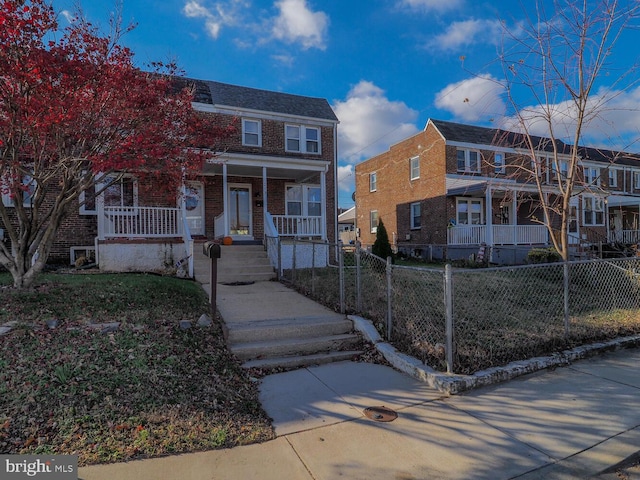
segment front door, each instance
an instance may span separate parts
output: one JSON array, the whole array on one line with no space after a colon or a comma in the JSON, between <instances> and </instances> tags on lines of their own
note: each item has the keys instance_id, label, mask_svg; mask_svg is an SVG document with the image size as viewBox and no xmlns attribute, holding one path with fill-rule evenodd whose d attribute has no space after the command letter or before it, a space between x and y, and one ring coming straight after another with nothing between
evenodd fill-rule
<instances>
[{"instance_id":1,"label":"front door","mask_svg":"<svg viewBox=\"0 0 640 480\"><path fill-rule=\"evenodd\" d=\"M251 185L247 184L229 184L228 201L229 199L229 234L233 237L247 237L252 235L252 209L251 202L252 198L251 189Z\"/></svg>"},{"instance_id":2,"label":"front door","mask_svg":"<svg viewBox=\"0 0 640 480\"><path fill-rule=\"evenodd\" d=\"M189 228L192 235L205 235L204 214L204 187L202 182L189 182L185 187L184 198L186 213L186 217Z\"/></svg>"}]
</instances>

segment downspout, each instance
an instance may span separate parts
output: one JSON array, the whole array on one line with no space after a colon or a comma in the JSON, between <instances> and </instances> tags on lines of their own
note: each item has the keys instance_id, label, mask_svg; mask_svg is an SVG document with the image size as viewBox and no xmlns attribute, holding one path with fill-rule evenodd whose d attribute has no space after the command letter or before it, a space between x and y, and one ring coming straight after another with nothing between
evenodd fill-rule
<instances>
[{"instance_id":1,"label":"downspout","mask_svg":"<svg viewBox=\"0 0 640 480\"><path fill-rule=\"evenodd\" d=\"M262 187L263 193L262 191L263 205L263 237L266 237L267 228L266 226L267 224L268 201L267 186L267 167L263 165L262 170ZM265 247L266 245L266 238L265 239Z\"/></svg>"},{"instance_id":2,"label":"downspout","mask_svg":"<svg viewBox=\"0 0 640 480\"><path fill-rule=\"evenodd\" d=\"M229 216L228 193L228 185L227 164L223 163L222 168L223 166L223 211L224 229L224 233L222 236L224 237L229 235Z\"/></svg>"}]
</instances>

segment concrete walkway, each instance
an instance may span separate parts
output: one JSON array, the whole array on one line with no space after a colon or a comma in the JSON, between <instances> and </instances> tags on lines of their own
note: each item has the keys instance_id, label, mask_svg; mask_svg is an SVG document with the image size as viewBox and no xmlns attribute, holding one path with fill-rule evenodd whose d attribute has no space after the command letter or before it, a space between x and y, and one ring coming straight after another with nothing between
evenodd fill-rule
<instances>
[{"instance_id":1,"label":"concrete walkway","mask_svg":"<svg viewBox=\"0 0 640 480\"><path fill-rule=\"evenodd\" d=\"M576 362L572 365L529 375L498 385L448 397L420 382L389 367L364 363L342 362L272 375L263 379L260 390L261 403L273 421L278 438L266 443L229 449L108 465L80 468L78 477L85 480L183 479L187 480L352 479L562 479L593 478L611 480L619 478L610 468L628 458L634 458L640 447L640 350L627 349ZM310 307L307 299L290 291L278 292L273 284L265 287L270 300L240 302L227 314L242 322L242 308L253 308L269 316L269 305L277 305L277 295L283 295L282 308L294 308L297 301ZM387 423L375 422L362 414L369 406L385 406L395 410L399 418ZM629 479L640 479L640 468L628 467L624 471ZM224 292L219 297L219 310L225 312L224 297ZM260 291L260 283L252 287Z\"/></svg>"}]
</instances>

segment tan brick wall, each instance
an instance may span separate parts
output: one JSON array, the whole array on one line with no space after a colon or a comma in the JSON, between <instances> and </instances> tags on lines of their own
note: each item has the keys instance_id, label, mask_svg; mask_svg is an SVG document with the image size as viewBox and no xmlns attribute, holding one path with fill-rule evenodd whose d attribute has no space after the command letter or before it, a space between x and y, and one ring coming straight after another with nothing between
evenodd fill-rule
<instances>
[{"instance_id":1,"label":"tan brick wall","mask_svg":"<svg viewBox=\"0 0 640 480\"><path fill-rule=\"evenodd\" d=\"M447 205L445 199L446 150L444 141L438 132L430 126L425 130L393 146L387 151L356 166L356 195L357 225L360 230L362 244L371 245L375 240L375 234L370 232L369 211L376 210L384 223L391 240L394 234L400 243L446 243L446 231ZM410 203L421 202L422 228L414 230L410 230ZM410 180L410 159L416 156L420 157L420 177L414 180ZM369 177L374 171L377 175L377 191L369 192ZM409 234L411 240L405 240Z\"/></svg>"}]
</instances>

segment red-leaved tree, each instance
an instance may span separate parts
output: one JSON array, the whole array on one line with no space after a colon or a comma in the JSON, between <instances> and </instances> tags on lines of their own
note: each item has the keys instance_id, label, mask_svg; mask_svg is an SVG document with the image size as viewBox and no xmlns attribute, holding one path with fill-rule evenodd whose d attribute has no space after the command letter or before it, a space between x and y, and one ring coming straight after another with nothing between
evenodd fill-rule
<instances>
[{"instance_id":1,"label":"red-leaved tree","mask_svg":"<svg viewBox=\"0 0 640 480\"><path fill-rule=\"evenodd\" d=\"M175 191L185 178L200 171L204 157L210 153L219 139L228 132L217 128L191 107L192 91L177 88L170 71L144 72L134 66L132 52L119 45L120 30L116 28L105 37L81 17L60 33L52 7L43 0L0 0L0 189L4 199L0 204L0 228L4 229L5 241L0 243L0 264L12 273L15 288L29 287L46 262L62 221L70 210L78 207L81 194L100 185L98 175L109 175L112 180L125 173L133 173Z\"/></svg>"}]
</instances>

